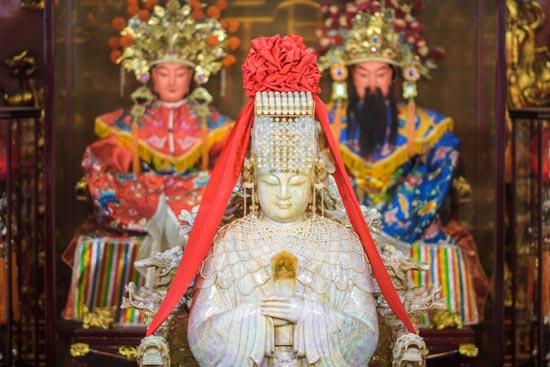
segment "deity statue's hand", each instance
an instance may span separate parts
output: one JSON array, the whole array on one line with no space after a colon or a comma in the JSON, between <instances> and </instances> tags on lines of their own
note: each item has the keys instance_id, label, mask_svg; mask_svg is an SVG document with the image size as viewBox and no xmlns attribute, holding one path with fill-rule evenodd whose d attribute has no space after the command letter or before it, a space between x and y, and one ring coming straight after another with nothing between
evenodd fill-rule
<instances>
[{"instance_id":1,"label":"deity statue's hand","mask_svg":"<svg viewBox=\"0 0 550 367\"><path fill-rule=\"evenodd\" d=\"M302 297L294 296L272 296L270 297L265 297L261 303L262 313L266 316L272 317L278 319L283 319L295 324L299 322L302 317L304 306L304 300Z\"/></svg>"}]
</instances>

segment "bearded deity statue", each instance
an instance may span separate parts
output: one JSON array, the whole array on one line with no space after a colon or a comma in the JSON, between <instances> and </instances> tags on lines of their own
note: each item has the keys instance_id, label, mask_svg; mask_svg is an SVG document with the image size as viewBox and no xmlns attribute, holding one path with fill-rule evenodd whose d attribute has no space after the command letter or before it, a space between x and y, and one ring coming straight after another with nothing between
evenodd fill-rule
<instances>
[{"instance_id":1,"label":"bearded deity statue","mask_svg":"<svg viewBox=\"0 0 550 367\"><path fill-rule=\"evenodd\" d=\"M396 0L374 1L348 1L343 9L327 5L322 9L327 17L326 27L320 31L319 52L324 55L319 58L320 70L329 70L333 81L332 99L329 105L331 125L359 201L366 206L377 209L381 214L382 232L410 245L410 256L430 264L433 269L421 278L413 278L415 285L428 287L439 282L450 313L460 315L462 324L476 324L481 320L488 287L488 281L479 263L475 241L467 229L453 220L445 225L441 221L440 212L451 189L459 155L459 140L452 132L453 120L446 115L416 106L417 81L435 67L435 57L443 55L439 48L429 48L421 32L423 25L415 15L423 4L416 1L414 7ZM398 80L402 87L402 99L396 99ZM344 19L339 24L332 19Z\"/></svg>"},{"instance_id":2,"label":"bearded deity statue","mask_svg":"<svg viewBox=\"0 0 550 367\"><path fill-rule=\"evenodd\" d=\"M343 162L331 133L327 110L317 95L320 75L315 56L308 50L298 35L255 39L244 66L244 85L250 100L239 117L213 172L191 230L177 271L166 295L148 329L148 338L165 325L165 321L179 303L194 279L188 334L189 346L200 366L358 366L367 364L377 347L378 335L377 303L374 298L373 273L379 290L403 327L404 334L417 337L415 329L394 287L370 233L344 168ZM325 216L317 207L315 191L326 189L329 174L333 175L353 230ZM245 193L243 198L244 216L219 227L228 202L239 178Z\"/></svg>"},{"instance_id":3,"label":"bearded deity statue","mask_svg":"<svg viewBox=\"0 0 550 367\"><path fill-rule=\"evenodd\" d=\"M115 18L112 25L121 32L112 44L123 49L113 51L112 58L144 84L132 94L133 106L99 116L95 122L95 130L101 139L87 146L82 162L87 188L95 211L93 219L81 228L64 255L67 262L74 267L69 297L63 317L71 319L81 319L83 304L89 308L119 306L125 283L131 280L142 285L147 279L131 266L137 260L148 258L161 251L183 245L177 234L179 222L177 216L182 209L189 210L199 204L213 164L232 125L232 121L208 104L213 98L202 85L208 81L209 77L235 61L229 50L238 46L238 39L230 36L220 21L220 13L226 6L225 1L218 1L217 5L208 7L198 1L180 3L176 0L169 0L164 7L157 5L150 9L143 9L131 17L126 24L123 18ZM142 315L118 312L117 322L138 322ZM193 80L197 87L190 88Z\"/></svg>"}]
</instances>

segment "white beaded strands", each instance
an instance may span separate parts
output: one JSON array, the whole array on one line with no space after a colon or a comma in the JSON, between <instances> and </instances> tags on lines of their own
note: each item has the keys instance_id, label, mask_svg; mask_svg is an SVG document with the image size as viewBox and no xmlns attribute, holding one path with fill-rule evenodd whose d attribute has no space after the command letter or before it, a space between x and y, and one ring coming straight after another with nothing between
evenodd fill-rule
<instances>
[{"instance_id":1,"label":"white beaded strands","mask_svg":"<svg viewBox=\"0 0 550 367\"><path fill-rule=\"evenodd\" d=\"M255 116L252 139L252 145L258 169L268 171L295 172L312 168L317 159L317 142L315 134L314 104L311 92L257 92L255 102Z\"/></svg>"}]
</instances>

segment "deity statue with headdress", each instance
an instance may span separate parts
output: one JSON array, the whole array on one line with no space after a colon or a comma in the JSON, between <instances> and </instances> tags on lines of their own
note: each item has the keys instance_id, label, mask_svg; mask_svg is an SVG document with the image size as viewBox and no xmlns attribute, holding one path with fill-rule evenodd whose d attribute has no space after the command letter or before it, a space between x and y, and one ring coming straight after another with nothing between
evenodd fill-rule
<instances>
[{"instance_id":1,"label":"deity statue with headdress","mask_svg":"<svg viewBox=\"0 0 550 367\"><path fill-rule=\"evenodd\" d=\"M449 116L416 106L417 82L421 77L428 77L431 69L436 68L435 59L443 54L439 48L429 48L421 32L424 24L414 15L422 9L422 1L415 1L413 5L394 0L354 0L346 3L343 10L336 5L324 5L325 24L319 31L319 63L321 70L328 70L333 80L333 92L329 106L332 130L340 145L340 150L360 203L381 211L382 232L409 245L412 257L431 264L431 274L414 280L416 285L428 286L441 282L449 311L460 314L463 324L474 324L480 321L488 285L486 277L479 264L475 243L470 233L454 221L446 227L441 222L440 211L448 197L455 174L459 152L459 139L452 133L453 121ZM402 86L402 99L397 98L397 84Z\"/></svg>"},{"instance_id":2,"label":"deity statue with headdress","mask_svg":"<svg viewBox=\"0 0 550 367\"><path fill-rule=\"evenodd\" d=\"M129 0L130 19L116 17L112 25L120 33L109 42L114 49L110 57L133 75L143 85L131 94L133 106L99 116L95 122L95 131L101 139L87 146L82 163L87 187L94 209L93 221L84 227L83 233L75 237L64 258L73 265L73 277L65 317L78 319L82 317L82 305L90 309L118 304L122 296L124 284L131 280L141 285L145 281L144 275L134 271L133 261L150 257L158 252L182 245L182 239L177 235L179 222L177 217L181 210L190 210L199 204L212 167L232 126L232 120L209 105L213 98L203 86L211 76L235 62L235 57L228 52L239 46L239 39L229 35L229 28L235 32L238 22L221 18L221 11L227 7L225 0L220 0L214 5L194 1L169 0L164 6L156 5L156 1L138 2ZM119 312L119 322L137 322L137 316Z\"/></svg>"},{"instance_id":3,"label":"deity statue with headdress","mask_svg":"<svg viewBox=\"0 0 550 367\"><path fill-rule=\"evenodd\" d=\"M378 345L378 319L373 282L374 278L387 303L411 335L416 335L416 331L390 278L370 233L348 177L335 140L331 135L327 109L318 96L320 75L315 56L308 50L299 36L293 35L283 37L277 36L255 39L243 68L246 93L250 99L237 121L214 169L189 235L187 244L172 283L146 333L150 336L162 326L194 281L188 329L189 346L200 366L366 366ZM318 192L327 188L329 176L333 177L350 223L349 228L326 216L317 203ZM243 190L243 215L224 225L220 224L238 181Z\"/></svg>"}]
</instances>

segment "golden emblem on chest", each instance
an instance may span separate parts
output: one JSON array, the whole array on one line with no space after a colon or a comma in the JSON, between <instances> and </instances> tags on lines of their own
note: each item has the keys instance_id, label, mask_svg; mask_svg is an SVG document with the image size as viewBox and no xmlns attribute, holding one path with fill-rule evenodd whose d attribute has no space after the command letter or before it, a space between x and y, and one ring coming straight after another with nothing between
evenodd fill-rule
<instances>
[{"instance_id":1,"label":"golden emblem on chest","mask_svg":"<svg viewBox=\"0 0 550 367\"><path fill-rule=\"evenodd\" d=\"M272 262L273 278L274 282L285 281L295 281L296 277L296 273L298 258L287 251L282 251L276 255L272 258Z\"/></svg>"},{"instance_id":2,"label":"golden emblem on chest","mask_svg":"<svg viewBox=\"0 0 550 367\"><path fill-rule=\"evenodd\" d=\"M294 296L298 258L287 251L282 251L272 258L272 262L273 280L276 296ZM293 325L286 322L276 323L274 339L276 346L293 346Z\"/></svg>"},{"instance_id":3,"label":"golden emblem on chest","mask_svg":"<svg viewBox=\"0 0 550 367\"><path fill-rule=\"evenodd\" d=\"M275 283L276 289L278 284L284 287L288 285L292 285L292 293L294 293L294 285L296 282L296 269L298 266L298 258L287 251L283 250L276 255L271 259L271 265L273 272L273 282Z\"/></svg>"}]
</instances>

